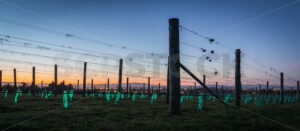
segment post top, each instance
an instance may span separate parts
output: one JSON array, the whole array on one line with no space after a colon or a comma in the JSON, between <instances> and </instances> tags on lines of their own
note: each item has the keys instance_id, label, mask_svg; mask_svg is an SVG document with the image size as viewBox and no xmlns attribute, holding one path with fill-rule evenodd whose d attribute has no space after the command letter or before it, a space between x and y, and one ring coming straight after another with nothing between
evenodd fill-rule
<instances>
[{"instance_id":1,"label":"post top","mask_svg":"<svg viewBox=\"0 0 300 131\"><path fill-rule=\"evenodd\" d=\"M168 20L180 20L177 18L171 18Z\"/></svg>"}]
</instances>

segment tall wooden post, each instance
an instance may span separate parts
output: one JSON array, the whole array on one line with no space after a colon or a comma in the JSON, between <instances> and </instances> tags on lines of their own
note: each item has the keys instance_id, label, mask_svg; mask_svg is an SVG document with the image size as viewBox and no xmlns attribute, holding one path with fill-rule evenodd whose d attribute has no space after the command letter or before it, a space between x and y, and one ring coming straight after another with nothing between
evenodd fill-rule
<instances>
[{"instance_id":1,"label":"tall wooden post","mask_svg":"<svg viewBox=\"0 0 300 131\"><path fill-rule=\"evenodd\" d=\"M203 75L203 84L206 84L206 75ZM203 86L203 92L205 96L205 88Z\"/></svg>"},{"instance_id":2,"label":"tall wooden post","mask_svg":"<svg viewBox=\"0 0 300 131\"><path fill-rule=\"evenodd\" d=\"M2 92L2 70L0 70L0 88Z\"/></svg>"},{"instance_id":3,"label":"tall wooden post","mask_svg":"<svg viewBox=\"0 0 300 131\"><path fill-rule=\"evenodd\" d=\"M55 63L54 70L54 85L55 83L54 91L56 97L57 95L57 66Z\"/></svg>"},{"instance_id":4,"label":"tall wooden post","mask_svg":"<svg viewBox=\"0 0 300 131\"><path fill-rule=\"evenodd\" d=\"M266 89L266 93L268 96L269 92L269 81L267 81Z\"/></svg>"},{"instance_id":5,"label":"tall wooden post","mask_svg":"<svg viewBox=\"0 0 300 131\"><path fill-rule=\"evenodd\" d=\"M284 79L284 75L282 71L280 74L280 94L281 100L281 104L283 104L284 100L284 85L283 81Z\"/></svg>"},{"instance_id":6,"label":"tall wooden post","mask_svg":"<svg viewBox=\"0 0 300 131\"><path fill-rule=\"evenodd\" d=\"M126 92L128 95L129 89L129 78L127 76L127 80L126 89L127 87Z\"/></svg>"},{"instance_id":7,"label":"tall wooden post","mask_svg":"<svg viewBox=\"0 0 300 131\"><path fill-rule=\"evenodd\" d=\"M17 89L17 84L16 73L16 69L13 69L14 75L14 89L15 93Z\"/></svg>"},{"instance_id":8,"label":"tall wooden post","mask_svg":"<svg viewBox=\"0 0 300 131\"><path fill-rule=\"evenodd\" d=\"M86 89L86 72L87 66L87 62L84 62L84 66L83 79L83 97L85 97Z\"/></svg>"},{"instance_id":9,"label":"tall wooden post","mask_svg":"<svg viewBox=\"0 0 300 131\"><path fill-rule=\"evenodd\" d=\"M2 92L2 70L0 70L0 88Z\"/></svg>"},{"instance_id":10,"label":"tall wooden post","mask_svg":"<svg viewBox=\"0 0 300 131\"><path fill-rule=\"evenodd\" d=\"M194 82L194 93L192 94L196 94L197 93L196 90L197 90L196 87L196 82Z\"/></svg>"},{"instance_id":11,"label":"tall wooden post","mask_svg":"<svg viewBox=\"0 0 300 131\"><path fill-rule=\"evenodd\" d=\"M148 77L148 92L147 90L149 97L151 95L150 88L150 77Z\"/></svg>"},{"instance_id":12,"label":"tall wooden post","mask_svg":"<svg viewBox=\"0 0 300 131\"><path fill-rule=\"evenodd\" d=\"M43 81L41 81L41 89L43 89Z\"/></svg>"},{"instance_id":13,"label":"tall wooden post","mask_svg":"<svg viewBox=\"0 0 300 131\"><path fill-rule=\"evenodd\" d=\"M203 108L205 108L206 100L206 95L205 94L206 90L203 86ZM203 83L205 86L206 82L206 75L203 75Z\"/></svg>"},{"instance_id":14,"label":"tall wooden post","mask_svg":"<svg viewBox=\"0 0 300 131\"><path fill-rule=\"evenodd\" d=\"M122 92L122 71L123 63L123 59L120 59L119 66L119 76L118 87L118 91L121 92Z\"/></svg>"},{"instance_id":15,"label":"tall wooden post","mask_svg":"<svg viewBox=\"0 0 300 131\"><path fill-rule=\"evenodd\" d=\"M171 18L173 19L169 19L169 63L169 85L170 101L169 106L170 112L174 114L178 114L180 111L180 60L179 41L179 20L176 18Z\"/></svg>"},{"instance_id":16,"label":"tall wooden post","mask_svg":"<svg viewBox=\"0 0 300 131\"><path fill-rule=\"evenodd\" d=\"M79 89L79 80L77 80L77 86L76 91L80 90Z\"/></svg>"},{"instance_id":17,"label":"tall wooden post","mask_svg":"<svg viewBox=\"0 0 300 131\"><path fill-rule=\"evenodd\" d=\"M129 84L130 88L129 86L129 92L131 93L132 92L131 83Z\"/></svg>"},{"instance_id":18,"label":"tall wooden post","mask_svg":"<svg viewBox=\"0 0 300 131\"><path fill-rule=\"evenodd\" d=\"M34 97L36 93L36 89L35 76L35 67L33 67L32 70L32 86L34 89Z\"/></svg>"},{"instance_id":19,"label":"tall wooden post","mask_svg":"<svg viewBox=\"0 0 300 131\"><path fill-rule=\"evenodd\" d=\"M95 92L94 91L94 86L93 79L91 79L91 93Z\"/></svg>"},{"instance_id":20,"label":"tall wooden post","mask_svg":"<svg viewBox=\"0 0 300 131\"><path fill-rule=\"evenodd\" d=\"M216 85L215 90L217 96L218 94L218 82L216 82Z\"/></svg>"},{"instance_id":21,"label":"tall wooden post","mask_svg":"<svg viewBox=\"0 0 300 131\"><path fill-rule=\"evenodd\" d=\"M107 82L107 91L111 90L110 89L110 82L108 77Z\"/></svg>"},{"instance_id":22,"label":"tall wooden post","mask_svg":"<svg viewBox=\"0 0 300 131\"><path fill-rule=\"evenodd\" d=\"M160 82L158 86L159 90L158 88L158 94L160 94Z\"/></svg>"},{"instance_id":23,"label":"tall wooden post","mask_svg":"<svg viewBox=\"0 0 300 131\"><path fill-rule=\"evenodd\" d=\"M167 88L166 99L166 103L169 104L169 99L170 97L169 88L170 90L169 85L169 58L168 56L168 61L167 74ZM165 91L164 90L164 92L165 92Z\"/></svg>"},{"instance_id":24,"label":"tall wooden post","mask_svg":"<svg viewBox=\"0 0 300 131\"><path fill-rule=\"evenodd\" d=\"M236 59L235 63L236 61L235 72L235 94L236 100L235 102L236 106L240 107L238 106L240 106L241 92L241 78L240 67L240 63L241 61L240 56L241 52L240 49L237 49L236 52Z\"/></svg>"},{"instance_id":25,"label":"tall wooden post","mask_svg":"<svg viewBox=\"0 0 300 131\"><path fill-rule=\"evenodd\" d=\"M298 104L300 101L299 98L300 100L299 93L299 81L297 81L297 100Z\"/></svg>"}]
</instances>

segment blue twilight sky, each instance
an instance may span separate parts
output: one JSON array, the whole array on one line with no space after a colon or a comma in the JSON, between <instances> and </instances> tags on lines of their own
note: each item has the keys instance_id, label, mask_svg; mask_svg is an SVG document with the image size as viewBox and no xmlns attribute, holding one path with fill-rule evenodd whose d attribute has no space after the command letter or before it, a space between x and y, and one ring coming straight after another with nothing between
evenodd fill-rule
<instances>
[{"instance_id":1,"label":"blue twilight sky","mask_svg":"<svg viewBox=\"0 0 300 131\"><path fill-rule=\"evenodd\" d=\"M67 38L63 35L54 34L49 32L28 28L28 26L12 24L3 20L8 20L34 26L94 39L117 45L124 46L149 52L162 54L166 55L168 51L168 19L174 17L179 18L181 25L199 33L216 39L221 45L211 45L205 40L189 32L184 30L180 32L180 40L196 46L205 48L209 50L214 50L219 57L214 61L222 62L223 54L230 54L230 61L234 61L234 49L239 48L242 50L244 56L242 60L246 65L256 66L256 70L244 67L245 77L257 82L255 78L260 78L263 80L274 79L274 84L278 84L277 80L265 74L265 72L279 76L278 72L269 70L271 67L284 72L293 79L300 80L300 51L299 37L300 31L300 1L294 0L172 0L168 1L160 0L55 0L0 0L0 34L48 42L90 50L95 50L124 58L129 53L134 53L134 51L125 50L106 47L99 44ZM26 51L34 53L58 57L64 57L90 61L94 59L56 52L52 54L42 50L27 49L20 47L13 47L2 45L1 49L16 51ZM18 60L24 60L36 62L46 62L44 58L24 56L20 58L20 55L1 52L1 58L9 57L9 59ZM197 49L186 46L181 45L181 50L182 54L197 56L204 55ZM186 58L181 61L197 66L195 60ZM205 66L212 67L219 71L223 67L218 67L206 61ZM48 64L57 64L57 61L51 60ZM151 62L152 59L147 59L146 56L143 60ZM162 59L160 63L166 63L166 59ZM161 67L160 72L164 73L166 71ZM107 62L116 66L116 62ZM289 80L290 84L292 85L296 82Z\"/></svg>"}]
</instances>

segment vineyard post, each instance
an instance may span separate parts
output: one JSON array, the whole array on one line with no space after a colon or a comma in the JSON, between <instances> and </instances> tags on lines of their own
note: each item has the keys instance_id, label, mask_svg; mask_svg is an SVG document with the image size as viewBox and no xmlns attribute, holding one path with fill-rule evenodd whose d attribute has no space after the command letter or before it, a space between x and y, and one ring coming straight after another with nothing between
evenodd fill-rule
<instances>
[{"instance_id":1,"label":"vineyard post","mask_svg":"<svg viewBox=\"0 0 300 131\"><path fill-rule=\"evenodd\" d=\"M84 68L83 81L83 97L85 97L86 89L86 74L87 62L84 62Z\"/></svg>"},{"instance_id":2,"label":"vineyard post","mask_svg":"<svg viewBox=\"0 0 300 131\"><path fill-rule=\"evenodd\" d=\"M266 89L266 93L268 96L269 92L269 81L267 81Z\"/></svg>"},{"instance_id":3,"label":"vineyard post","mask_svg":"<svg viewBox=\"0 0 300 131\"><path fill-rule=\"evenodd\" d=\"M206 84L206 75L203 75L203 84ZM206 92L204 87L203 89L203 93L205 96L205 92Z\"/></svg>"},{"instance_id":4,"label":"vineyard post","mask_svg":"<svg viewBox=\"0 0 300 131\"><path fill-rule=\"evenodd\" d=\"M131 95L132 90L131 86L131 82L129 85L129 91Z\"/></svg>"},{"instance_id":5,"label":"vineyard post","mask_svg":"<svg viewBox=\"0 0 300 131\"><path fill-rule=\"evenodd\" d=\"M170 97L169 108L170 112L174 114L178 114L180 111L180 61L179 42L179 19L175 18L171 18L173 19L169 19L169 68L169 78L168 76L169 82L169 89Z\"/></svg>"},{"instance_id":6,"label":"vineyard post","mask_svg":"<svg viewBox=\"0 0 300 131\"><path fill-rule=\"evenodd\" d=\"M108 77L107 82L107 91L111 90L110 89L110 81Z\"/></svg>"},{"instance_id":7,"label":"vineyard post","mask_svg":"<svg viewBox=\"0 0 300 131\"><path fill-rule=\"evenodd\" d=\"M168 59L168 63L167 67L168 65L167 70L167 88L166 99L166 103L169 104L169 97L170 99L169 92L169 56Z\"/></svg>"},{"instance_id":8,"label":"vineyard post","mask_svg":"<svg viewBox=\"0 0 300 131\"><path fill-rule=\"evenodd\" d=\"M120 59L119 64L119 75L118 86L118 90L121 94L122 90L122 73L123 63L123 59Z\"/></svg>"},{"instance_id":9,"label":"vineyard post","mask_svg":"<svg viewBox=\"0 0 300 131\"><path fill-rule=\"evenodd\" d=\"M93 79L91 79L91 93L94 93L94 88Z\"/></svg>"},{"instance_id":10,"label":"vineyard post","mask_svg":"<svg viewBox=\"0 0 300 131\"><path fill-rule=\"evenodd\" d=\"M41 81L41 89L43 89L43 81Z\"/></svg>"},{"instance_id":11,"label":"vineyard post","mask_svg":"<svg viewBox=\"0 0 300 131\"><path fill-rule=\"evenodd\" d=\"M149 97L150 95L150 77L148 77L148 92L147 90Z\"/></svg>"},{"instance_id":12,"label":"vineyard post","mask_svg":"<svg viewBox=\"0 0 300 131\"><path fill-rule=\"evenodd\" d=\"M284 95L284 91L283 93L284 89L284 85L283 81L284 79L284 75L282 71L280 74L280 94L281 100L281 104L283 104Z\"/></svg>"},{"instance_id":13,"label":"vineyard post","mask_svg":"<svg viewBox=\"0 0 300 131\"><path fill-rule=\"evenodd\" d=\"M36 89L35 78L35 67L33 67L32 70L32 86L34 89L34 97L36 93Z\"/></svg>"},{"instance_id":14,"label":"vineyard post","mask_svg":"<svg viewBox=\"0 0 300 131\"><path fill-rule=\"evenodd\" d=\"M2 91L2 70L0 70L0 88Z\"/></svg>"},{"instance_id":15,"label":"vineyard post","mask_svg":"<svg viewBox=\"0 0 300 131\"><path fill-rule=\"evenodd\" d=\"M129 89L129 78L127 76L126 88L126 92L128 95Z\"/></svg>"},{"instance_id":16,"label":"vineyard post","mask_svg":"<svg viewBox=\"0 0 300 131\"><path fill-rule=\"evenodd\" d=\"M15 68L13 69L14 75L14 90L16 93L17 88L17 84L16 75L16 69Z\"/></svg>"},{"instance_id":17,"label":"vineyard post","mask_svg":"<svg viewBox=\"0 0 300 131\"><path fill-rule=\"evenodd\" d=\"M77 86L76 90L78 93L79 85L79 80L77 80Z\"/></svg>"},{"instance_id":18,"label":"vineyard post","mask_svg":"<svg viewBox=\"0 0 300 131\"><path fill-rule=\"evenodd\" d=\"M240 49L236 49L236 58L235 63L236 61L235 70L235 95L236 99L235 99L236 101L235 102L236 106L240 107L238 106L240 106L241 92L241 78L240 65L241 59L240 61L240 56L241 52Z\"/></svg>"},{"instance_id":19,"label":"vineyard post","mask_svg":"<svg viewBox=\"0 0 300 131\"><path fill-rule=\"evenodd\" d=\"M300 100L299 95L299 81L297 81L297 100L298 104L300 101L299 98Z\"/></svg>"},{"instance_id":20,"label":"vineyard post","mask_svg":"<svg viewBox=\"0 0 300 131\"><path fill-rule=\"evenodd\" d=\"M215 91L218 96L218 82L216 82L216 84Z\"/></svg>"},{"instance_id":21,"label":"vineyard post","mask_svg":"<svg viewBox=\"0 0 300 131\"><path fill-rule=\"evenodd\" d=\"M57 66L55 63L54 70L54 85L55 83L54 87L54 92L56 97L57 95Z\"/></svg>"},{"instance_id":22,"label":"vineyard post","mask_svg":"<svg viewBox=\"0 0 300 131\"><path fill-rule=\"evenodd\" d=\"M196 82L194 82L194 94L197 94L197 92L196 89L197 91L196 86Z\"/></svg>"},{"instance_id":23,"label":"vineyard post","mask_svg":"<svg viewBox=\"0 0 300 131\"><path fill-rule=\"evenodd\" d=\"M158 94L160 94L160 82L158 86L159 90L158 88Z\"/></svg>"}]
</instances>

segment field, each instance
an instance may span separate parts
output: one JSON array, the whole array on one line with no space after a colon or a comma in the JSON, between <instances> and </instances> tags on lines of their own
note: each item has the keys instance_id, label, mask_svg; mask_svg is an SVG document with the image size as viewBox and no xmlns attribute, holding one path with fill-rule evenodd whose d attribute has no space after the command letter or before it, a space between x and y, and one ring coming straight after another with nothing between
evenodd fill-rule
<instances>
[{"instance_id":1,"label":"field","mask_svg":"<svg viewBox=\"0 0 300 131\"><path fill-rule=\"evenodd\" d=\"M1 94L0 111L0 128L10 130L98 130L214 130L292 130L269 120L263 118L233 107L227 108L223 105L217 102L210 101L205 105L205 109L200 111L197 110L198 101L196 96L190 100L184 101L181 105L181 114L172 116L168 111L168 107L165 97L159 97L152 105L149 98L137 98L135 102L130 99L121 99L119 103L115 105L114 101L107 102L104 97L101 98L88 96L84 98L80 95L74 95L73 101L69 103L69 108L63 108L63 102L62 95L58 95L57 97L51 96L47 99L36 96L28 96L24 95L20 97L18 102L14 104L14 95L10 95L5 99ZM280 122L297 129L300 129L300 104L286 104L282 105L278 104L262 104L261 107L256 107L252 102L246 105L242 103L241 107L261 115Z\"/></svg>"}]
</instances>

